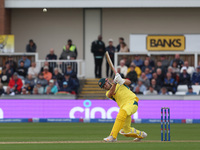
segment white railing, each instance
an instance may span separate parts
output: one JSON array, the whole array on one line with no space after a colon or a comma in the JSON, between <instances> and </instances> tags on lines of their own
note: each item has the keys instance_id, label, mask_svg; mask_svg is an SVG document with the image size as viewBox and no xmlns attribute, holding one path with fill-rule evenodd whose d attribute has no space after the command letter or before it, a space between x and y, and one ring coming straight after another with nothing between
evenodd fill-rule
<instances>
[{"instance_id":1,"label":"white railing","mask_svg":"<svg viewBox=\"0 0 200 150\"><path fill-rule=\"evenodd\" d=\"M40 68L43 67L45 62L49 62L50 67L54 68L56 67L58 68L60 72L64 74L66 71L68 65L70 65L75 72L77 72L77 77L80 78L84 78L85 76L85 64L84 60L37 60L37 64Z\"/></svg>"},{"instance_id":2,"label":"white railing","mask_svg":"<svg viewBox=\"0 0 200 150\"><path fill-rule=\"evenodd\" d=\"M28 56L26 57L33 56L33 59L30 61L35 61L37 65L37 67L41 68L42 67L43 67L45 61L48 61L51 67L56 68L54 67L58 67L63 74L65 73L67 65L71 65L73 69L77 72L77 77L80 78L84 78L85 76L85 61L80 59L81 60L39 60L39 56L38 55L40 54L36 53L28 53L24 52L26 53L0 53L0 57L2 57L13 56L13 60L17 62L18 64L18 60L16 60L16 58L20 58L24 55Z\"/></svg>"}]
</instances>

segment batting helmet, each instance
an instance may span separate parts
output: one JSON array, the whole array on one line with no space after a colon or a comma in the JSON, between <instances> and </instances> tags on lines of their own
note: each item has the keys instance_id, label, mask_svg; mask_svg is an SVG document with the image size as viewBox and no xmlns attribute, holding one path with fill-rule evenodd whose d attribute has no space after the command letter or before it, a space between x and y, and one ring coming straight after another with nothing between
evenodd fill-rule
<instances>
[{"instance_id":1,"label":"batting helmet","mask_svg":"<svg viewBox=\"0 0 200 150\"><path fill-rule=\"evenodd\" d=\"M98 85L102 88L106 81L107 81L106 78L102 78L98 81Z\"/></svg>"}]
</instances>

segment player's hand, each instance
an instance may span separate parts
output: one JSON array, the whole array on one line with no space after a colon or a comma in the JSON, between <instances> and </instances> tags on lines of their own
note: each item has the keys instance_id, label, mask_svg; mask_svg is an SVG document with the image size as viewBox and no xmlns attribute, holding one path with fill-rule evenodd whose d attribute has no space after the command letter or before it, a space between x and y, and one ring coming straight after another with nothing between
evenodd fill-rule
<instances>
[{"instance_id":1,"label":"player's hand","mask_svg":"<svg viewBox=\"0 0 200 150\"><path fill-rule=\"evenodd\" d=\"M120 85L124 84L125 80L121 78L121 76L118 72L115 76L114 81L116 83L120 84Z\"/></svg>"},{"instance_id":2,"label":"player's hand","mask_svg":"<svg viewBox=\"0 0 200 150\"><path fill-rule=\"evenodd\" d=\"M116 73L114 80L114 83L117 84L118 83L118 79L120 75L119 73Z\"/></svg>"}]
</instances>

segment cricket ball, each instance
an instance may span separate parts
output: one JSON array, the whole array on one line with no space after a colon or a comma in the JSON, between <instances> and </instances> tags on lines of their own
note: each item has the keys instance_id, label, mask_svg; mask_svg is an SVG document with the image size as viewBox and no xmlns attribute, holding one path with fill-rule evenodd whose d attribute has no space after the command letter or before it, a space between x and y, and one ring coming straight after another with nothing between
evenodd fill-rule
<instances>
[{"instance_id":1,"label":"cricket ball","mask_svg":"<svg viewBox=\"0 0 200 150\"><path fill-rule=\"evenodd\" d=\"M47 12L47 9L45 8L43 8L43 12Z\"/></svg>"}]
</instances>

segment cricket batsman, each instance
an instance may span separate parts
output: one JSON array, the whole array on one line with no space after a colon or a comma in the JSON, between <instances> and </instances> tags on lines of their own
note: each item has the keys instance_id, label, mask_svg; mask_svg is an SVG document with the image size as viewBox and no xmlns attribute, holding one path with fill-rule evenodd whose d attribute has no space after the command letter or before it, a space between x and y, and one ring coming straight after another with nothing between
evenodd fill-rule
<instances>
[{"instance_id":1,"label":"cricket batsman","mask_svg":"<svg viewBox=\"0 0 200 150\"><path fill-rule=\"evenodd\" d=\"M130 85L131 81L127 79L122 79L119 73L118 72L115 76L113 85L108 79L109 78L101 78L98 83L99 86L104 89L107 90L106 95L109 98L115 101L118 105L120 109L119 108L119 113L118 113L114 124L111 132L109 136L103 139L106 142L116 142L118 133L119 133L127 137L134 137L134 141L139 141L144 138L147 137L147 133L143 132L145 131L140 131L131 126L131 115L135 113L137 111L138 107L138 97L129 89L128 85Z\"/></svg>"}]
</instances>

